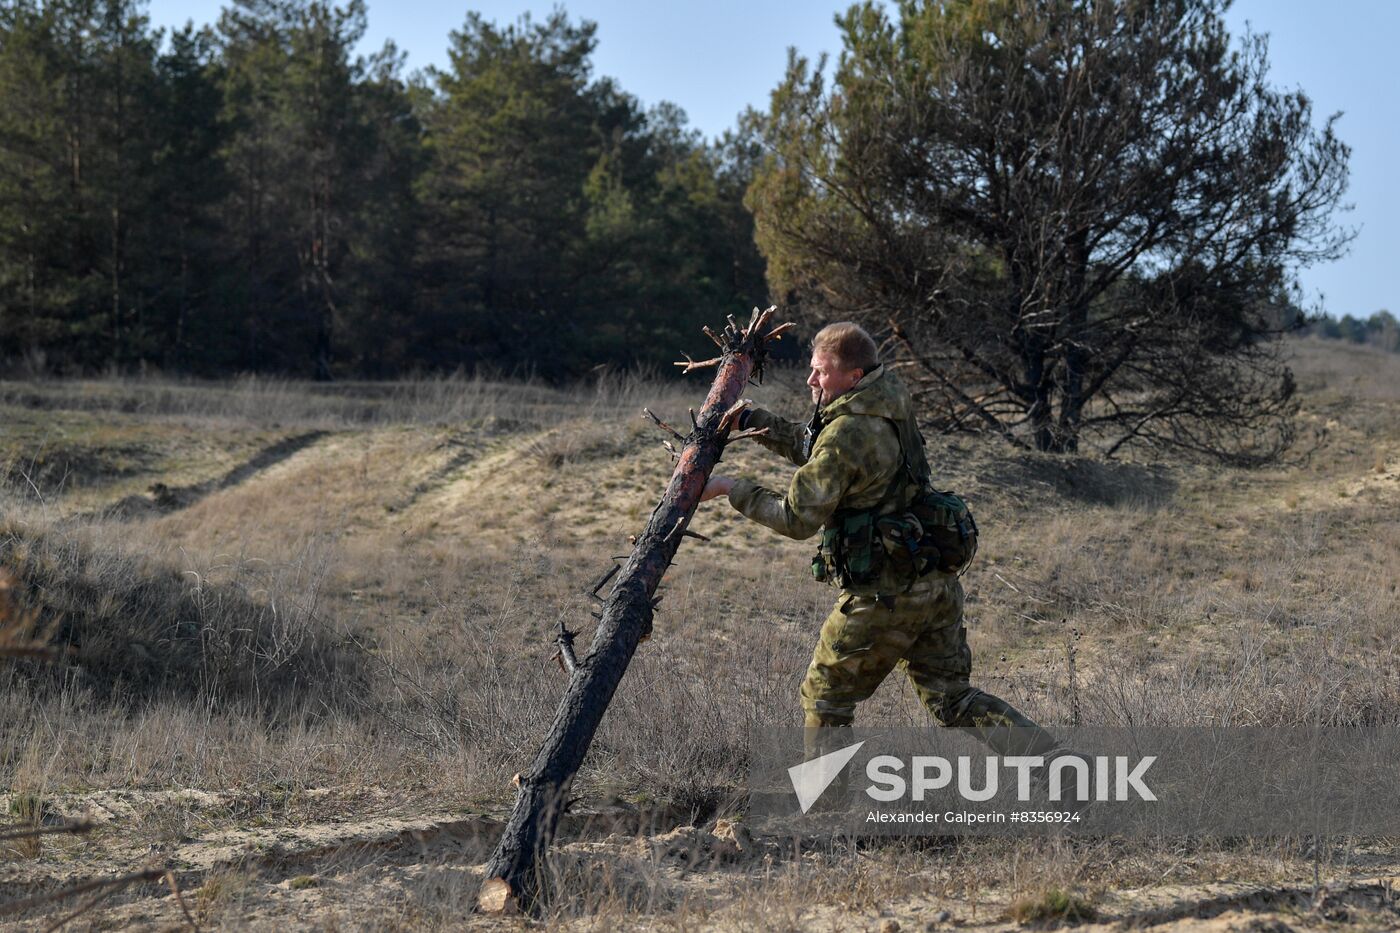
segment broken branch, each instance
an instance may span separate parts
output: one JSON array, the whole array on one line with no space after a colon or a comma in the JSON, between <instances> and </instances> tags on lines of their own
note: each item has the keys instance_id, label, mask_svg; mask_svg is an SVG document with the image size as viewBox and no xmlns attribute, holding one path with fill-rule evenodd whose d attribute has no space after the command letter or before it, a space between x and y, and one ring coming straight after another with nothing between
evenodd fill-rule
<instances>
[{"instance_id":1,"label":"broken branch","mask_svg":"<svg viewBox=\"0 0 1400 933\"><path fill-rule=\"evenodd\" d=\"M644 407L643 410L644 415L649 418L659 427L673 435L675 439L684 442L687 438L669 424L662 420L657 416L648 408Z\"/></svg>"},{"instance_id":2,"label":"broken branch","mask_svg":"<svg viewBox=\"0 0 1400 933\"><path fill-rule=\"evenodd\" d=\"M123 887L134 882L161 879L165 872L165 868L156 868L107 879L99 879L81 883L46 894L38 895L0 905L0 917L23 912L33 907L98 890Z\"/></svg>"},{"instance_id":3,"label":"broken branch","mask_svg":"<svg viewBox=\"0 0 1400 933\"><path fill-rule=\"evenodd\" d=\"M183 913L191 929L197 933L200 929L186 902L180 889L173 871L166 871L165 880Z\"/></svg>"},{"instance_id":4,"label":"broken branch","mask_svg":"<svg viewBox=\"0 0 1400 933\"><path fill-rule=\"evenodd\" d=\"M737 402L725 412L720 421L720 429L721 433L726 432L732 427L732 423L743 410L751 405L750 399L742 399Z\"/></svg>"},{"instance_id":5,"label":"broken branch","mask_svg":"<svg viewBox=\"0 0 1400 933\"><path fill-rule=\"evenodd\" d=\"M666 535L665 542L669 542L681 535L684 530L684 525L688 517L683 515L677 519L675 524L671 531Z\"/></svg>"},{"instance_id":6,"label":"broken branch","mask_svg":"<svg viewBox=\"0 0 1400 933\"><path fill-rule=\"evenodd\" d=\"M604 574L593 583L589 590L590 595L596 597L602 588L620 569L619 565L613 564Z\"/></svg>"},{"instance_id":7,"label":"broken branch","mask_svg":"<svg viewBox=\"0 0 1400 933\"><path fill-rule=\"evenodd\" d=\"M753 325L751 332L757 340L763 328L776 311L776 306L771 306L758 314L759 315ZM768 339L764 337L760 339Z\"/></svg>"},{"instance_id":8,"label":"broken branch","mask_svg":"<svg viewBox=\"0 0 1400 933\"><path fill-rule=\"evenodd\" d=\"M686 358L685 362L676 361L673 365L683 368L683 374L687 374L690 372L719 365L723 358L714 358L698 362L694 360L687 354L682 353Z\"/></svg>"},{"instance_id":9,"label":"broken branch","mask_svg":"<svg viewBox=\"0 0 1400 933\"><path fill-rule=\"evenodd\" d=\"M773 340L780 340L783 334L795 328L796 324L793 322L787 322L776 327L763 337L764 341Z\"/></svg>"},{"instance_id":10,"label":"broken branch","mask_svg":"<svg viewBox=\"0 0 1400 933\"><path fill-rule=\"evenodd\" d=\"M562 670L572 676L578 669L578 662L573 645L575 633L568 630L561 617L558 623L558 634L555 640L558 648L555 658L559 663Z\"/></svg>"}]
</instances>

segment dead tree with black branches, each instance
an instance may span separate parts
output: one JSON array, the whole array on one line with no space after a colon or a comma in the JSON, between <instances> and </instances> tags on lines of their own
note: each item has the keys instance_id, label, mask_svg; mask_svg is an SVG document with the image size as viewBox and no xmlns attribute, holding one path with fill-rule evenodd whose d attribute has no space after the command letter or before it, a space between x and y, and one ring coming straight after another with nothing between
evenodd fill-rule
<instances>
[{"instance_id":1,"label":"dead tree with black branches","mask_svg":"<svg viewBox=\"0 0 1400 933\"><path fill-rule=\"evenodd\" d=\"M760 377L768 345L793 325L768 326L775 309L755 310L747 325L741 326L732 316L720 335L705 327L720 354L709 360L677 363L687 372L716 366L718 371L701 410L692 413L692 429L685 435L648 411L647 415L669 436L665 443L677 462L661 498L622 566L609 569L592 588L595 594L612 582L589 653L580 659L573 648L574 634L560 624L557 658L571 678L552 726L533 762L516 776L517 796L514 809L488 865L476 905L480 911L492 913L528 912L537 908L542 890L542 858L552 842L568 800L569 789L608 706L640 642L651 633L657 588L684 537L703 537L687 529L711 473L728 442L763 433L759 430L730 433L736 419L747 403L739 398L751 379Z\"/></svg>"},{"instance_id":2,"label":"dead tree with black branches","mask_svg":"<svg viewBox=\"0 0 1400 933\"><path fill-rule=\"evenodd\" d=\"M1291 295L1294 268L1340 255L1351 235L1330 220L1346 186L1349 149L1334 135L1334 117L1316 128L1307 96L1270 88L1265 37L1232 41L1222 22L1223 0L1116 0L995 0L985 3L907 1L890 11L877 5L857 5L841 20L845 48L829 89L821 69L795 56L761 127L769 153L748 195L774 291L801 299L819 317L850 316L891 337L929 415L946 427L976 427L1041 451L1074 452L1086 443L1112 455L1134 445L1180 449L1244 465L1266 461L1284 451L1293 437L1294 387L1275 338L1299 317Z\"/></svg>"}]
</instances>

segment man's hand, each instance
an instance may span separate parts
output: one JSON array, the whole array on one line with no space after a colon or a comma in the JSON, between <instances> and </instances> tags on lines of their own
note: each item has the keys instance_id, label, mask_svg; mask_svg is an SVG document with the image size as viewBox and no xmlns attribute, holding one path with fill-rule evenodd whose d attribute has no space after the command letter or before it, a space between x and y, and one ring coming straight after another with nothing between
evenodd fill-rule
<instances>
[{"instance_id":1,"label":"man's hand","mask_svg":"<svg viewBox=\"0 0 1400 933\"><path fill-rule=\"evenodd\" d=\"M712 475L708 481L700 499L701 503L722 496L727 497L735 483L734 479L722 476Z\"/></svg>"}]
</instances>

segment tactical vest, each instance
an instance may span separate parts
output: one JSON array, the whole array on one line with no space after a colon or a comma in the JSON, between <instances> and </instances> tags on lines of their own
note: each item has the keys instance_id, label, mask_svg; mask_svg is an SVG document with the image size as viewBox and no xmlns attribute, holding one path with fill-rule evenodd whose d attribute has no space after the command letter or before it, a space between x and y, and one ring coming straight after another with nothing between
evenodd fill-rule
<instances>
[{"instance_id":1,"label":"tactical vest","mask_svg":"<svg viewBox=\"0 0 1400 933\"><path fill-rule=\"evenodd\" d=\"M912 415L900 420L886 418L898 434L902 461L879 505L864 509L837 509L823 528L819 549L811 564L814 578L844 588L874 584L888 564L902 585L911 585L917 578L935 571L961 575L971 563L977 550L978 528L964 499L950 491L934 491L920 433ZM809 450L822 426L815 415L804 444ZM890 510L892 500L898 504Z\"/></svg>"}]
</instances>

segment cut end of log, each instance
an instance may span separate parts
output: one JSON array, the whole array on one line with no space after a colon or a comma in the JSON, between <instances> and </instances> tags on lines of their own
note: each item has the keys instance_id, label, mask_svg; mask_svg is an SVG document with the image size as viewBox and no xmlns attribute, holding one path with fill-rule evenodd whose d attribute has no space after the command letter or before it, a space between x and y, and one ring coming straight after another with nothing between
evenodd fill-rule
<instances>
[{"instance_id":1,"label":"cut end of log","mask_svg":"<svg viewBox=\"0 0 1400 933\"><path fill-rule=\"evenodd\" d=\"M477 900L477 911L484 914L505 915L517 915L521 913L519 903L506 879L494 877L486 880L480 889Z\"/></svg>"}]
</instances>

